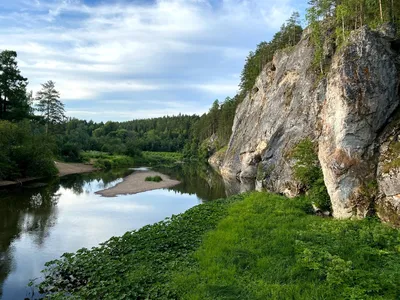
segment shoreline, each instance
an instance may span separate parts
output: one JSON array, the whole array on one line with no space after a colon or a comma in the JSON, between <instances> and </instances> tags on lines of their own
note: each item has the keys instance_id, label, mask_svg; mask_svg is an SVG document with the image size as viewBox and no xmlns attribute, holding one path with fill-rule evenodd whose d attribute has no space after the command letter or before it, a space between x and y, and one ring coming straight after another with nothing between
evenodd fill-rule
<instances>
[{"instance_id":1,"label":"shoreline","mask_svg":"<svg viewBox=\"0 0 400 300\"><path fill-rule=\"evenodd\" d=\"M69 163L57 162L56 160L55 165L59 172L56 176L61 177L68 175L77 174L88 173L93 172L98 170L91 165L87 165L82 163ZM0 188L7 187L9 187L17 185L21 185L25 183L41 179L44 179L40 177L33 177L31 178L24 178L13 181L7 181L9 180L1 181L0 182Z\"/></svg>"},{"instance_id":2,"label":"shoreline","mask_svg":"<svg viewBox=\"0 0 400 300\"><path fill-rule=\"evenodd\" d=\"M172 187L179 184L181 182L172 179L168 176L164 174L157 172L149 170L138 170L124 178L122 182L118 184L113 187L95 192L95 193L104 197L115 197L121 195L135 194L148 191L159 189ZM145 181L145 178L149 176L160 176L163 180L160 182Z\"/></svg>"}]
</instances>

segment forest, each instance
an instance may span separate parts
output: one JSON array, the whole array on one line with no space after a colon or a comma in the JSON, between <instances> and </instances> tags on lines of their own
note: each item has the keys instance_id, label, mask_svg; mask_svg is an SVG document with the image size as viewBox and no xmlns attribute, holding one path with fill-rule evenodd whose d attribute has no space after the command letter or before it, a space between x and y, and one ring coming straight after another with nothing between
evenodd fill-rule
<instances>
[{"instance_id":1,"label":"forest","mask_svg":"<svg viewBox=\"0 0 400 300\"><path fill-rule=\"evenodd\" d=\"M186 160L205 160L216 151L226 146L230 139L236 108L252 90L257 77L266 64L271 61L277 51L292 47L298 43L303 33L299 13L295 11L268 43L264 41L258 44L255 50L250 52L245 61L239 85L239 92L233 97L228 97L223 101L215 100L208 112L200 116L181 115L122 122L95 122L66 117L63 102L54 82L50 80L42 85L42 89L35 94L27 89L28 79L23 76L18 66L17 52L7 50L0 52L0 180L55 175L57 171L54 165L54 160L73 162L79 162L91 155L83 153L92 151L113 155L121 155L140 159L142 151L164 152L180 152ZM323 53L323 47L326 38L334 39L337 47L344 43L352 30L365 26L376 28L385 23L391 23L400 33L400 2L392 0L310 0L306 18L309 26L312 30L311 39L315 47L315 71L324 75L327 63Z\"/></svg>"}]
</instances>

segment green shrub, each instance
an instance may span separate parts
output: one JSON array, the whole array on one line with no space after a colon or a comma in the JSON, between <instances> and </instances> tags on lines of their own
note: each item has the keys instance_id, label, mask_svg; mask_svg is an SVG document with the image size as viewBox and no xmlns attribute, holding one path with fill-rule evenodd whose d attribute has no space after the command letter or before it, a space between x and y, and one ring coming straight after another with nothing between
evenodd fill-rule
<instances>
[{"instance_id":1,"label":"green shrub","mask_svg":"<svg viewBox=\"0 0 400 300\"><path fill-rule=\"evenodd\" d=\"M112 164L110 160L108 159L97 159L94 164L94 167L103 170L110 170L112 168Z\"/></svg>"},{"instance_id":2,"label":"green shrub","mask_svg":"<svg viewBox=\"0 0 400 300\"><path fill-rule=\"evenodd\" d=\"M105 170L108 170L114 168L118 168L133 167L136 161L131 157L123 155L112 155L104 152L96 151L86 151L81 154L83 161L89 162L93 162L94 167Z\"/></svg>"},{"instance_id":3,"label":"green shrub","mask_svg":"<svg viewBox=\"0 0 400 300\"><path fill-rule=\"evenodd\" d=\"M81 151L79 146L73 143L68 142L68 143L63 144L60 149L61 158L65 161L68 162L80 162L82 161L82 157L80 153Z\"/></svg>"},{"instance_id":4,"label":"green shrub","mask_svg":"<svg viewBox=\"0 0 400 300\"><path fill-rule=\"evenodd\" d=\"M331 204L329 195L324 182L322 170L319 164L318 156L316 152L316 147L312 141L307 137L296 145L291 154L291 158L296 160L295 164L293 168L294 176L303 186L305 191L308 191L309 198L319 209L329 211L331 210Z\"/></svg>"},{"instance_id":5,"label":"green shrub","mask_svg":"<svg viewBox=\"0 0 400 300\"><path fill-rule=\"evenodd\" d=\"M34 128L34 125L27 121L16 124L6 121L0 121L0 179L7 180L11 180L19 178L32 177L49 177L57 174L57 170L54 163L53 154L52 150L55 144L53 140L44 134Z\"/></svg>"},{"instance_id":6,"label":"green shrub","mask_svg":"<svg viewBox=\"0 0 400 300\"><path fill-rule=\"evenodd\" d=\"M323 178L318 178L312 185L308 192L308 198L311 202L315 204L315 206L324 211L330 211L331 209L331 204L330 197L327 191Z\"/></svg>"},{"instance_id":7,"label":"green shrub","mask_svg":"<svg viewBox=\"0 0 400 300\"><path fill-rule=\"evenodd\" d=\"M153 176L149 176L145 178L145 181L160 182L163 180L160 176L155 176L151 177Z\"/></svg>"}]
</instances>

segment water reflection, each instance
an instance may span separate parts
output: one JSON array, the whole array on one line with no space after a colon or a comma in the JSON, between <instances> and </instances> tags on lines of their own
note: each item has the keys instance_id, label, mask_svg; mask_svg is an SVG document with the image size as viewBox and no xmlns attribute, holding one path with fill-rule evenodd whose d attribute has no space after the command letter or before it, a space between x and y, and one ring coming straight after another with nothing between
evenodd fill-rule
<instances>
[{"instance_id":1,"label":"water reflection","mask_svg":"<svg viewBox=\"0 0 400 300\"><path fill-rule=\"evenodd\" d=\"M2 286L7 275L15 269L14 258L15 249L12 245L14 241L20 239L21 235L25 233L31 237L32 242L37 248L41 248L49 234L49 230L55 224L57 217L57 209L56 205L60 197L59 192L57 194L58 186L50 185L39 190L28 191L18 190L11 194L2 192L1 196L0 223L0 297L3 295Z\"/></svg>"},{"instance_id":2,"label":"water reflection","mask_svg":"<svg viewBox=\"0 0 400 300\"><path fill-rule=\"evenodd\" d=\"M238 182L224 180L208 166L195 166L183 165L176 168L158 170L180 180L181 184L169 189L151 191L134 195L127 195L109 199L95 194L96 191L113 186L134 170L125 170L102 173L94 173L82 175L72 175L59 179L55 179L44 184L32 184L23 188L8 190L0 190L0 299L22 299L32 294L26 285L30 279L38 277L46 262L58 257L65 252L73 252L83 247L95 246L115 235L121 235L126 232L161 220L170 215L180 213L199 203L225 197L250 188L251 184L245 187Z\"/></svg>"}]
</instances>

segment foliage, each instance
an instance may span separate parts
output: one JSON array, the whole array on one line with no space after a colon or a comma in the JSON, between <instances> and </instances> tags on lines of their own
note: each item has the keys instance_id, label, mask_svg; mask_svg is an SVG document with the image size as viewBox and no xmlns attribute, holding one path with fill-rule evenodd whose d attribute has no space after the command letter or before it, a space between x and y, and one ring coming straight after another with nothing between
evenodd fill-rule
<instances>
[{"instance_id":1,"label":"foliage","mask_svg":"<svg viewBox=\"0 0 400 300\"><path fill-rule=\"evenodd\" d=\"M12 123L8 121L0 121L0 180L10 180L19 178L34 177L44 177L56 175L57 171L52 156L53 141L43 133L38 130L33 123L28 121L17 123Z\"/></svg>"},{"instance_id":2,"label":"foliage","mask_svg":"<svg viewBox=\"0 0 400 300\"><path fill-rule=\"evenodd\" d=\"M298 143L292 151L291 158L297 160L293 168L294 174L297 180L302 184L308 189L317 179L321 177L321 170L319 166L318 157L315 150L315 145L308 137Z\"/></svg>"},{"instance_id":3,"label":"foliage","mask_svg":"<svg viewBox=\"0 0 400 300\"><path fill-rule=\"evenodd\" d=\"M219 220L225 216L230 203L240 200L242 196L235 196L228 200L219 200L203 204L190 209L182 214L173 216L153 225L146 226L136 231L128 232L121 237L114 237L99 246L90 250L84 248L74 253L65 253L61 259L46 263L45 278L39 285L40 290L47 293L48 298L64 298L75 297L81 299L172 299L176 298L174 287L171 284L171 275L176 271L190 267L192 260L190 254L199 247L204 233L215 227Z\"/></svg>"},{"instance_id":4,"label":"foliage","mask_svg":"<svg viewBox=\"0 0 400 300\"><path fill-rule=\"evenodd\" d=\"M249 93L253 89L256 79L264 67L268 62L272 61L273 57L277 50L283 49L297 44L301 38L302 30L300 23L300 16L298 12L294 12L292 15L274 36L270 42L262 42L257 45L255 52L251 51L247 57L241 76L240 88L242 92Z\"/></svg>"},{"instance_id":5,"label":"foliage","mask_svg":"<svg viewBox=\"0 0 400 300\"><path fill-rule=\"evenodd\" d=\"M207 145L211 139L215 145L214 150L218 150L222 147L228 144L232 131L232 127L236 109L238 104L243 100L244 96L242 93L232 98L228 97L222 102L215 100L208 113L202 115L198 121L192 127L190 143L188 141L183 150L183 154L186 159L191 159L195 158L203 160L209 157L213 153L210 153Z\"/></svg>"},{"instance_id":6,"label":"foliage","mask_svg":"<svg viewBox=\"0 0 400 300\"><path fill-rule=\"evenodd\" d=\"M173 152L159 152L143 151L140 156L135 157L135 165L138 166L159 166L157 167L163 166L167 167L170 166L170 167L182 162L183 161L183 157L181 153Z\"/></svg>"},{"instance_id":7,"label":"foliage","mask_svg":"<svg viewBox=\"0 0 400 300\"><path fill-rule=\"evenodd\" d=\"M145 181L157 182L161 182L163 179L159 176L149 176L145 178Z\"/></svg>"},{"instance_id":8,"label":"foliage","mask_svg":"<svg viewBox=\"0 0 400 300\"><path fill-rule=\"evenodd\" d=\"M323 47L325 40L330 34L331 26L324 26L332 22L337 47L346 41L351 31L359 28L365 25L375 29L386 23L391 23L398 29L397 33L400 34L400 5L400 1L388 0L343 0L339 1L335 0L310 0L310 6L307 11L307 19L311 29L311 39L315 47L314 66L320 69L320 73L324 73L324 59Z\"/></svg>"},{"instance_id":9,"label":"foliage","mask_svg":"<svg viewBox=\"0 0 400 300\"><path fill-rule=\"evenodd\" d=\"M55 88L55 83L51 80L43 84L42 83L42 88L37 94L36 99L38 102L37 109L42 115L46 124L46 132L48 131L49 125L59 124L63 121L65 117L64 113L65 111L63 103L59 100L60 96L59 92Z\"/></svg>"},{"instance_id":10,"label":"foliage","mask_svg":"<svg viewBox=\"0 0 400 300\"><path fill-rule=\"evenodd\" d=\"M400 232L374 220L340 220L318 217L307 213L310 207L306 198L289 199L276 195L261 193L253 193L242 201L233 204L229 209L228 215L218 224L217 229L206 234L200 247L194 254L195 262L186 269L176 271L172 281L178 292L178 299L317 299L397 299L400 294L400 258L399 254Z\"/></svg>"},{"instance_id":11,"label":"foliage","mask_svg":"<svg viewBox=\"0 0 400 300\"><path fill-rule=\"evenodd\" d=\"M331 208L330 198L325 185L321 168L319 162L314 143L309 138L308 137L297 144L291 154L291 158L296 160L293 170L295 178L301 183L306 191L308 191L311 201L320 209L329 211Z\"/></svg>"},{"instance_id":12,"label":"foliage","mask_svg":"<svg viewBox=\"0 0 400 300\"><path fill-rule=\"evenodd\" d=\"M114 168L131 167L135 166L135 160L131 157L123 155L111 155L107 153L103 152L95 151L87 151L81 153L82 161L90 163L96 168L104 170L109 170Z\"/></svg>"},{"instance_id":13,"label":"foliage","mask_svg":"<svg viewBox=\"0 0 400 300\"><path fill-rule=\"evenodd\" d=\"M27 93L26 88L28 82L27 78L22 76L17 63L17 53L14 51L5 50L5 51L0 52L0 120L4 120L19 121L31 117L32 113L31 105L30 101L31 99Z\"/></svg>"},{"instance_id":14,"label":"foliage","mask_svg":"<svg viewBox=\"0 0 400 300\"><path fill-rule=\"evenodd\" d=\"M125 122L116 122L96 123L92 121L88 121L75 119L69 119L62 127L57 135L58 153L61 159L68 160L70 156L65 157L65 153L68 153L71 148L81 151L100 151L115 155L125 155L140 159L142 151L161 152L179 152L183 150L185 144L190 142L192 126L200 117L194 116L178 115L178 116L129 121Z\"/></svg>"}]
</instances>

